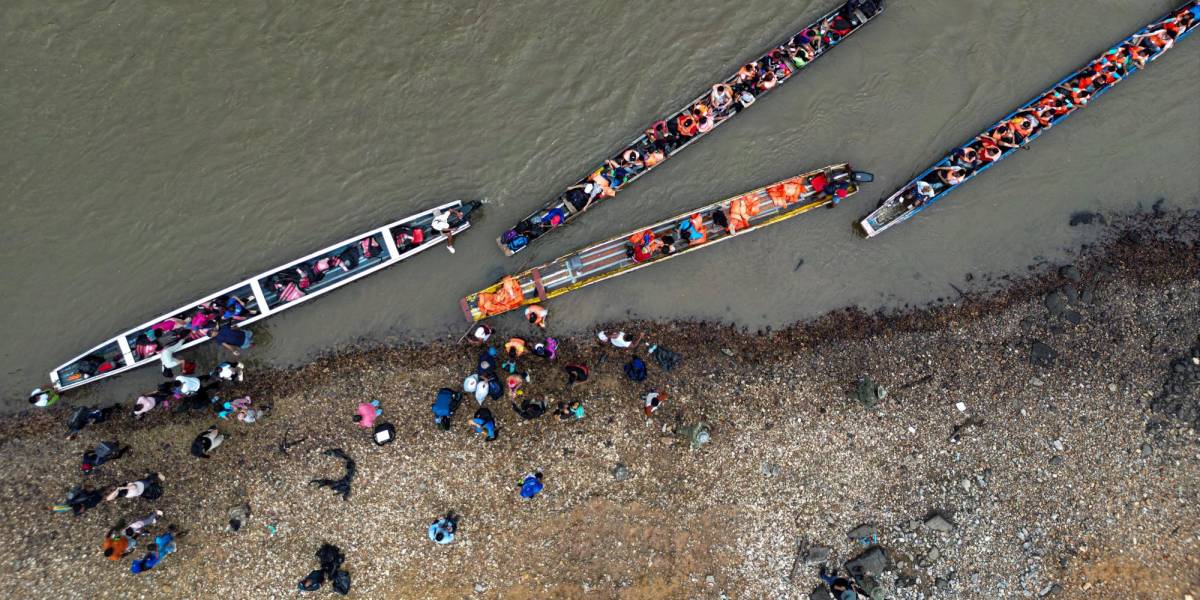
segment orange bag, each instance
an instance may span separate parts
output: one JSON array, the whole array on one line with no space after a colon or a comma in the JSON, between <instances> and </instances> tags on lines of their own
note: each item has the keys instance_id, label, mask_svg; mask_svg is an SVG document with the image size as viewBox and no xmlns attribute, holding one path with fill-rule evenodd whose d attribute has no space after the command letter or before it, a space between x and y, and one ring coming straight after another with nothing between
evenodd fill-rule
<instances>
[{"instance_id":1,"label":"orange bag","mask_svg":"<svg viewBox=\"0 0 1200 600\"><path fill-rule=\"evenodd\" d=\"M499 289L495 293L482 292L478 295L477 306L484 315L491 316L503 313L518 307L524 300L524 296L518 281L513 276L506 276L501 280Z\"/></svg>"}]
</instances>

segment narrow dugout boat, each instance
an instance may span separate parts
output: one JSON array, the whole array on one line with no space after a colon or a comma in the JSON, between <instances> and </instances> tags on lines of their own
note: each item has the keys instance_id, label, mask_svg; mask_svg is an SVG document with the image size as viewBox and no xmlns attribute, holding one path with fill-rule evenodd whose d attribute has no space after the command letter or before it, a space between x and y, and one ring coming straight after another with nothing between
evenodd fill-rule
<instances>
[{"instance_id":1,"label":"narrow dugout boat","mask_svg":"<svg viewBox=\"0 0 1200 600\"><path fill-rule=\"evenodd\" d=\"M243 327L323 295L349 283L396 264L442 243L446 238L431 227L435 216L450 212L451 231L455 234L470 228L469 216L480 202L453 201L339 242L284 265L257 275L176 309L119 334L53 370L49 376L55 389L65 391L143 366L157 363L163 349L171 346L174 353L208 341L207 331L222 324Z\"/></svg>"},{"instance_id":2,"label":"narrow dugout boat","mask_svg":"<svg viewBox=\"0 0 1200 600\"><path fill-rule=\"evenodd\" d=\"M1200 23L1200 0L1193 0L1128 37L999 121L983 133L959 147L902 187L859 223L862 232L869 238L908 219L1016 151L1094 100L1130 75L1144 68L1185 37Z\"/></svg>"},{"instance_id":3,"label":"narrow dugout boat","mask_svg":"<svg viewBox=\"0 0 1200 600\"><path fill-rule=\"evenodd\" d=\"M512 256L556 228L572 221L597 204L603 202L751 105L772 89L785 82L882 12L883 0L850 0L822 17L700 95L673 114L655 122L640 135L553 200L509 229L496 239L505 255Z\"/></svg>"},{"instance_id":4,"label":"narrow dugout boat","mask_svg":"<svg viewBox=\"0 0 1200 600\"><path fill-rule=\"evenodd\" d=\"M503 278L500 282L460 300L460 306L467 320L474 322L524 306L548 300L586 286L685 254L824 206L834 204L858 191L859 184L873 180L870 173L853 171L848 164L839 164L802 174L719 202L713 203L642 228L597 243L516 275Z\"/></svg>"}]
</instances>

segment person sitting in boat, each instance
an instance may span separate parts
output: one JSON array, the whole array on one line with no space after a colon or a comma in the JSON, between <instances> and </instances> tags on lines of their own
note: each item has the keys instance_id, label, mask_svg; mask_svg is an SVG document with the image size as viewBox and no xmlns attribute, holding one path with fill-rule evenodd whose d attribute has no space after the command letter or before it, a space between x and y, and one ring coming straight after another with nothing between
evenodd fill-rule
<instances>
[{"instance_id":1,"label":"person sitting in boat","mask_svg":"<svg viewBox=\"0 0 1200 600\"><path fill-rule=\"evenodd\" d=\"M636 263L642 263L651 259L655 253L662 248L663 244L661 240L655 238L654 233L648 229L635 234L628 239L631 245L627 252L628 256Z\"/></svg>"},{"instance_id":2,"label":"person sitting in boat","mask_svg":"<svg viewBox=\"0 0 1200 600\"><path fill-rule=\"evenodd\" d=\"M977 150L972 145L967 145L956 149L952 154L951 161L964 169L968 172L972 172L979 168L982 164L979 158Z\"/></svg>"},{"instance_id":3,"label":"person sitting in boat","mask_svg":"<svg viewBox=\"0 0 1200 600\"><path fill-rule=\"evenodd\" d=\"M562 206L555 206L550 209L543 211L537 218L538 222L543 230L548 230L556 227L562 224L566 217L566 213Z\"/></svg>"},{"instance_id":4,"label":"person sitting in boat","mask_svg":"<svg viewBox=\"0 0 1200 600\"><path fill-rule=\"evenodd\" d=\"M718 83L712 87L709 97L709 101L713 109L718 115L723 114L732 107L733 101L733 93L732 89L728 84L722 83Z\"/></svg>"},{"instance_id":5,"label":"person sitting in boat","mask_svg":"<svg viewBox=\"0 0 1200 600\"><path fill-rule=\"evenodd\" d=\"M1147 61L1149 53L1142 47L1138 45L1126 43L1120 47L1124 51L1126 58L1126 64L1127 68L1130 66L1140 69L1144 67Z\"/></svg>"},{"instance_id":6,"label":"person sitting in boat","mask_svg":"<svg viewBox=\"0 0 1200 600\"><path fill-rule=\"evenodd\" d=\"M395 239L396 246L403 252L418 247L424 243L425 239L425 229L421 227L402 226L396 230Z\"/></svg>"},{"instance_id":7,"label":"person sitting in boat","mask_svg":"<svg viewBox=\"0 0 1200 600\"><path fill-rule=\"evenodd\" d=\"M599 195L599 188L590 182L582 182L568 188L564 194L564 200L571 205L575 212L581 212L587 210Z\"/></svg>"},{"instance_id":8,"label":"person sitting in boat","mask_svg":"<svg viewBox=\"0 0 1200 600\"><path fill-rule=\"evenodd\" d=\"M636 171L626 166L623 158L621 163L608 158L605 162L606 168L603 170L602 175L610 186L615 189L622 186L636 174Z\"/></svg>"},{"instance_id":9,"label":"person sitting in boat","mask_svg":"<svg viewBox=\"0 0 1200 600\"><path fill-rule=\"evenodd\" d=\"M603 175L604 167L592 173L589 179L594 185L598 186L598 198L610 198L616 195L616 191L607 178Z\"/></svg>"},{"instance_id":10,"label":"person sitting in boat","mask_svg":"<svg viewBox=\"0 0 1200 600\"><path fill-rule=\"evenodd\" d=\"M159 343L149 337L145 332L137 336L134 341L134 349L136 356L140 359L148 358L156 354L160 351L161 347Z\"/></svg>"},{"instance_id":11,"label":"person sitting in boat","mask_svg":"<svg viewBox=\"0 0 1200 600\"><path fill-rule=\"evenodd\" d=\"M958 166L950 166L946 167L938 167L933 170L941 181L947 186L955 186L965 181L967 173L966 170Z\"/></svg>"},{"instance_id":12,"label":"person sitting in boat","mask_svg":"<svg viewBox=\"0 0 1200 600\"><path fill-rule=\"evenodd\" d=\"M758 69L758 65L755 61L747 64L740 68L736 76L737 82L748 85L752 85L756 84L760 74Z\"/></svg>"},{"instance_id":13,"label":"person sitting in boat","mask_svg":"<svg viewBox=\"0 0 1200 600\"><path fill-rule=\"evenodd\" d=\"M1023 143L1030 137L1039 130L1040 125L1037 119L1030 113L1022 112L1008 121L1009 129L1013 136L1014 141L1018 143Z\"/></svg>"},{"instance_id":14,"label":"person sitting in boat","mask_svg":"<svg viewBox=\"0 0 1200 600\"><path fill-rule=\"evenodd\" d=\"M620 166L628 171L632 174L636 174L644 170L646 166L642 152L635 148L629 148L622 153Z\"/></svg>"},{"instance_id":15,"label":"person sitting in boat","mask_svg":"<svg viewBox=\"0 0 1200 600\"><path fill-rule=\"evenodd\" d=\"M702 102L697 104L693 107L693 111L697 118L697 128L699 133L706 133L712 129L715 125L715 121L713 117L712 110L707 104Z\"/></svg>"},{"instance_id":16,"label":"person sitting in boat","mask_svg":"<svg viewBox=\"0 0 1200 600\"><path fill-rule=\"evenodd\" d=\"M840 38L844 37L854 30L855 24L845 15L840 12L829 21L829 30Z\"/></svg>"},{"instance_id":17,"label":"person sitting in boat","mask_svg":"<svg viewBox=\"0 0 1200 600\"><path fill-rule=\"evenodd\" d=\"M446 238L447 249L452 255L455 251L453 245L453 230L461 221L463 217L463 213L454 207L447 210L435 212L430 225L434 232L444 235Z\"/></svg>"},{"instance_id":18,"label":"person sitting in boat","mask_svg":"<svg viewBox=\"0 0 1200 600\"><path fill-rule=\"evenodd\" d=\"M1071 111L1072 107L1063 95L1055 89L1039 100L1038 105L1046 109L1052 114L1052 117L1059 117Z\"/></svg>"},{"instance_id":19,"label":"person sitting in boat","mask_svg":"<svg viewBox=\"0 0 1200 600\"><path fill-rule=\"evenodd\" d=\"M673 130L675 121L671 121L659 120L652 127L646 130L645 135L654 145L666 155L672 153L681 143Z\"/></svg>"},{"instance_id":20,"label":"person sitting in boat","mask_svg":"<svg viewBox=\"0 0 1200 600\"><path fill-rule=\"evenodd\" d=\"M685 138L691 138L699 132L697 119L690 109L680 113L676 120L676 124L679 135Z\"/></svg>"},{"instance_id":21,"label":"person sitting in boat","mask_svg":"<svg viewBox=\"0 0 1200 600\"><path fill-rule=\"evenodd\" d=\"M774 71L768 70L763 73L758 82L758 89L764 92L774 88L778 82L778 79Z\"/></svg>"},{"instance_id":22,"label":"person sitting in boat","mask_svg":"<svg viewBox=\"0 0 1200 600\"><path fill-rule=\"evenodd\" d=\"M905 200L904 204L909 210L920 207L934 198L937 194L932 184L922 179L917 181L913 187L905 191L901 197Z\"/></svg>"},{"instance_id":23,"label":"person sitting in boat","mask_svg":"<svg viewBox=\"0 0 1200 600\"><path fill-rule=\"evenodd\" d=\"M681 239L688 242L689 246L701 244L707 241L707 232L701 213L695 213L690 216L679 223L678 228L679 235Z\"/></svg>"},{"instance_id":24,"label":"person sitting in boat","mask_svg":"<svg viewBox=\"0 0 1200 600\"><path fill-rule=\"evenodd\" d=\"M233 294L229 294L222 303L223 310L220 319L226 321L242 321L249 317L251 313L246 305L246 301Z\"/></svg>"},{"instance_id":25,"label":"person sitting in boat","mask_svg":"<svg viewBox=\"0 0 1200 600\"><path fill-rule=\"evenodd\" d=\"M815 52L807 40L798 44L795 42L801 38L797 36L786 46L788 56L797 69L805 67L815 56Z\"/></svg>"},{"instance_id":26,"label":"person sitting in boat","mask_svg":"<svg viewBox=\"0 0 1200 600\"><path fill-rule=\"evenodd\" d=\"M284 303L295 301L305 295L304 291L300 288L296 279L290 272L272 274L266 281L268 289L275 293L279 302Z\"/></svg>"},{"instance_id":27,"label":"person sitting in boat","mask_svg":"<svg viewBox=\"0 0 1200 600\"><path fill-rule=\"evenodd\" d=\"M1007 121L1001 123L989 132L989 137L999 146L1003 149L1010 149L1019 147L1010 123Z\"/></svg>"}]
</instances>

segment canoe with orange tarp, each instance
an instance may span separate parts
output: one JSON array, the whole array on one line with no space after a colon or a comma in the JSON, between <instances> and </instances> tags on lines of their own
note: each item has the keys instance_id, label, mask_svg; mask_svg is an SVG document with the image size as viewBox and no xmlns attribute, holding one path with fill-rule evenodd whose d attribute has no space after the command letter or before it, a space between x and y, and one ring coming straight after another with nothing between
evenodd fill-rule
<instances>
[{"instance_id":1,"label":"canoe with orange tarp","mask_svg":"<svg viewBox=\"0 0 1200 600\"><path fill-rule=\"evenodd\" d=\"M693 209L669 219L595 243L542 265L503 279L492 286L461 299L460 306L469 321L478 321L526 305L538 303L600 281L704 247L834 202L858 191L858 184L873 180L869 173L855 172L845 163L802 174L748 193ZM719 212L734 225L733 232L715 224L713 214ZM662 241L667 234L675 240L669 247Z\"/></svg>"}]
</instances>

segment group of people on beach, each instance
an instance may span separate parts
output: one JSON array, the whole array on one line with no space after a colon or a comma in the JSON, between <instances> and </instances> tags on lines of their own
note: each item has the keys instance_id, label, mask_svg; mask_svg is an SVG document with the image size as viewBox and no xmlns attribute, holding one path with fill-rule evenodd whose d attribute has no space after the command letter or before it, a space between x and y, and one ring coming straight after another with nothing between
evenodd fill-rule
<instances>
[{"instance_id":1,"label":"group of people on beach","mask_svg":"<svg viewBox=\"0 0 1200 600\"><path fill-rule=\"evenodd\" d=\"M760 58L741 67L733 76L712 86L708 92L671 117L657 121L644 131L643 135L570 187L554 202L501 236L500 241L512 252L519 251L531 240L564 223L570 215L585 211L598 201L615 196L621 188L644 172L660 164L694 139L699 138L725 120L753 104L758 96L774 88L853 31L882 8L873 0L852 0L818 24L804 29Z\"/></svg>"},{"instance_id":2,"label":"group of people on beach","mask_svg":"<svg viewBox=\"0 0 1200 600\"><path fill-rule=\"evenodd\" d=\"M1154 60L1164 51L1170 49L1180 35L1191 27L1197 17L1191 8L1184 8L1162 21L1148 26L1145 33L1137 35L1106 52L1072 77L1055 87L965 145L954 150L943 165L934 167L929 173L901 192L905 207L910 209L924 205L941 193L960 184L988 165L999 160L1007 153L1019 148L1063 117L1087 105L1093 96Z\"/></svg>"},{"instance_id":3,"label":"group of people on beach","mask_svg":"<svg viewBox=\"0 0 1200 600\"><path fill-rule=\"evenodd\" d=\"M221 361L208 373L198 373L197 363L176 357L175 353L187 340L206 335L216 338L228 352L236 354L250 346L250 331L232 328L230 324L250 314L244 302L234 296L228 296L199 307L185 319L167 320L151 328L152 341L161 344L169 339L171 344L143 354L146 358L157 354L161 362L164 381L136 398L130 416L135 420L144 418L155 409L201 410L220 419L252 423L262 418L270 408L253 407L249 396L224 401L220 393L221 386L244 381L244 366L241 362ZM102 466L131 454L132 448L115 439L106 439L98 442L81 456L80 469L86 480L70 488L64 501L51 507L51 511L80 515L103 504L129 499L153 502L163 497L165 477L160 472L151 472L139 479L97 489L87 481L103 472ZM172 524L164 528L155 527L163 517L163 511L155 510L128 523L123 519L105 533L100 549L108 560L116 561L133 553L142 539L150 539L143 556L132 561L130 571L135 574L152 569L164 558L176 550L176 540L184 534ZM76 439L87 427L112 420L120 405L79 407L72 412L67 424L67 439ZM226 438L214 424L198 434L191 443L191 453L198 458L207 458ZM53 405L59 399L53 393L37 389L31 395L31 403L40 407Z\"/></svg>"}]
</instances>

